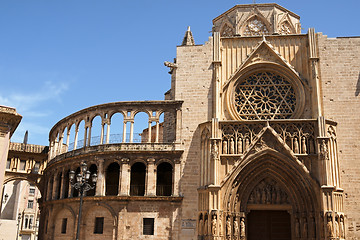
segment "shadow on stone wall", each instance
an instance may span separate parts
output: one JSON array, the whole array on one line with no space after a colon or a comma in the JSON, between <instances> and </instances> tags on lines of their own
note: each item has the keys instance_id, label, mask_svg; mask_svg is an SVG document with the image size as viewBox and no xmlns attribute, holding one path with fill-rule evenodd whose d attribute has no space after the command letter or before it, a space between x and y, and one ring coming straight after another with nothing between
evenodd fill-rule
<instances>
[{"instance_id":1,"label":"shadow on stone wall","mask_svg":"<svg viewBox=\"0 0 360 240\"><path fill-rule=\"evenodd\" d=\"M360 93L360 72L359 75L358 80L356 85L355 96L357 97Z\"/></svg>"}]
</instances>

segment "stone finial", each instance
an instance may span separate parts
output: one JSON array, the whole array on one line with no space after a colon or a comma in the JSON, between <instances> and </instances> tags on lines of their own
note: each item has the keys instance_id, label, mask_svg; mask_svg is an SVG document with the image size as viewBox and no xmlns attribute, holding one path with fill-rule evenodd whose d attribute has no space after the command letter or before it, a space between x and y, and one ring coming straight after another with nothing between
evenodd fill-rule
<instances>
[{"instance_id":1,"label":"stone finial","mask_svg":"<svg viewBox=\"0 0 360 240\"><path fill-rule=\"evenodd\" d=\"M183 39L182 46L191 46L195 45L194 39L192 33L190 29L190 26L188 26L188 28Z\"/></svg>"}]
</instances>

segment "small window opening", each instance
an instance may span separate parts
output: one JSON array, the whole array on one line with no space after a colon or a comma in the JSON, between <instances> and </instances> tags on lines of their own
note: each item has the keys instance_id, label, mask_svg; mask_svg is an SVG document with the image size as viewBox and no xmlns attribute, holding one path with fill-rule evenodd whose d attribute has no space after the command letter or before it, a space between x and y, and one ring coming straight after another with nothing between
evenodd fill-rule
<instances>
[{"instance_id":1,"label":"small window opening","mask_svg":"<svg viewBox=\"0 0 360 240\"><path fill-rule=\"evenodd\" d=\"M62 234L66 234L67 228L67 218L63 218L62 220L61 231Z\"/></svg>"},{"instance_id":2,"label":"small window opening","mask_svg":"<svg viewBox=\"0 0 360 240\"><path fill-rule=\"evenodd\" d=\"M104 218L105 217L96 217L95 219L94 234L103 234Z\"/></svg>"},{"instance_id":3,"label":"small window opening","mask_svg":"<svg viewBox=\"0 0 360 240\"><path fill-rule=\"evenodd\" d=\"M27 208L32 209L33 209L33 205L34 201L32 200L28 200L27 207Z\"/></svg>"},{"instance_id":4,"label":"small window opening","mask_svg":"<svg viewBox=\"0 0 360 240\"><path fill-rule=\"evenodd\" d=\"M143 235L154 235L154 218L143 218Z\"/></svg>"}]
</instances>

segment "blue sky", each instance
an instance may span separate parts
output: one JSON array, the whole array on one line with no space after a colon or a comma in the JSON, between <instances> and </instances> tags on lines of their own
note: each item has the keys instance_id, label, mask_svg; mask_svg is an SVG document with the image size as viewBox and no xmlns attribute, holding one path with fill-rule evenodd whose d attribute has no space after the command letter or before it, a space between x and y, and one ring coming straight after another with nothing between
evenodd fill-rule
<instances>
[{"instance_id":1,"label":"blue sky","mask_svg":"<svg viewBox=\"0 0 360 240\"><path fill-rule=\"evenodd\" d=\"M15 107L23 118L11 141L22 142L25 131L29 129L29 143L47 145L49 131L55 123L70 114L87 107L108 102L138 100L163 100L163 95L170 87L170 76L167 68L163 66L163 61L172 61L176 53L176 46L180 45L186 29L190 25L197 45L208 40L212 26L212 19L237 4L248 4L254 1L184 0L180 1L146 0L132 1L110 0L36 0L20 1L0 0L0 79L1 83L0 94L0 105ZM292 1L279 0L275 2L300 15L304 34L310 26L330 37L343 36L360 36L358 13L360 6L359 0L339 1L312 0ZM258 4L267 1L257 0Z\"/></svg>"}]
</instances>

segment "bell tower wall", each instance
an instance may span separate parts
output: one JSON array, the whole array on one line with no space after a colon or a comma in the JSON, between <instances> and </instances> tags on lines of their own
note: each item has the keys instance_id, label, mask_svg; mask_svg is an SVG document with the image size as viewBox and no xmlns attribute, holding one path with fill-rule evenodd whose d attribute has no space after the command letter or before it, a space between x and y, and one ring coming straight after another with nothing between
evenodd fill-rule
<instances>
[{"instance_id":1,"label":"bell tower wall","mask_svg":"<svg viewBox=\"0 0 360 240\"><path fill-rule=\"evenodd\" d=\"M360 199L360 148L359 146L360 126L360 38L328 38L320 33L317 35L319 48L319 61L321 72L321 94L324 117L338 122L337 131L338 152L340 161L341 186L344 190L345 195L344 200L344 211L346 215L345 219L346 233L346 239L360 239L360 207L357 203Z\"/></svg>"}]
</instances>

